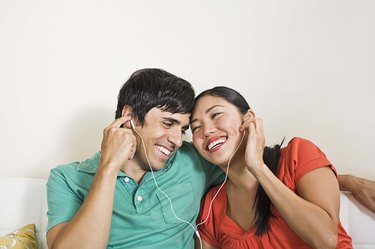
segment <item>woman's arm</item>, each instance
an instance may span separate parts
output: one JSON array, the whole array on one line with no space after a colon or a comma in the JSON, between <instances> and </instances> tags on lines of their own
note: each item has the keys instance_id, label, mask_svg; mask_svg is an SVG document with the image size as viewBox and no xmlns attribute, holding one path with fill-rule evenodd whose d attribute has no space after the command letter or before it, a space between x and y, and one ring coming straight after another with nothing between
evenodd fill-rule
<instances>
[{"instance_id":1,"label":"woman's arm","mask_svg":"<svg viewBox=\"0 0 375 249\"><path fill-rule=\"evenodd\" d=\"M326 167L315 169L304 175L297 184L297 191L298 195L293 192L288 188L264 165L262 170L256 173L256 177L271 200L273 204L278 210L285 221L299 237L314 248L335 248L337 243L338 224L339 214L339 188L335 176L330 168Z\"/></svg>"},{"instance_id":2,"label":"woman's arm","mask_svg":"<svg viewBox=\"0 0 375 249\"><path fill-rule=\"evenodd\" d=\"M339 175L338 178L340 189L340 190L345 191L350 191L356 199L366 207L373 212L375 212L375 181L370 180L351 175Z\"/></svg>"},{"instance_id":3,"label":"woman's arm","mask_svg":"<svg viewBox=\"0 0 375 249\"><path fill-rule=\"evenodd\" d=\"M314 248L335 248L337 243L339 211L339 189L336 177L332 170L328 167L324 167L312 170L301 177L297 184L297 194L292 191L279 180L269 169L263 162L264 135L262 121L259 119L255 119L249 125L249 132L245 157L248 169L257 179L269 197L273 204L278 210L285 221L299 237Z\"/></svg>"}]
</instances>

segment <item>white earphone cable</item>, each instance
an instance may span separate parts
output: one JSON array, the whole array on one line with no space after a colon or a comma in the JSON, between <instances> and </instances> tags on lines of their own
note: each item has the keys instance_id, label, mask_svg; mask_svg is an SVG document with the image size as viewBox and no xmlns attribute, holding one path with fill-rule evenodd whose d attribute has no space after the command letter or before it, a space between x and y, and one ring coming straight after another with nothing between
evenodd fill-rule
<instances>
[{"instance_id":1,"label":"white earphone cable","mask_svg":"<svg viewBox=\"0 0 375 249\"><path fill-rule=\"evenodd\" d=\"M227 164L226 171L226 173L225 178L223 182L215 194L213 198L210 203L208 213L206 217L203 221L198 224L197 223L197 227L205 223L208 219L210 215L213 203L213 202L216 198L219 193L225 184L228 178L229 169L230 165L230 163L233 157L236 153L242 143L245 136L246 131L244 131L244 133L240 142L233 154L231 156Z\"/></svg>"},{"instance_id":2,"label":"white earphone cable","mask_svg":"<svg viewBox=\"0 0 375 249\"><path fill-rule=\"evenodd\" d=\"M144 151L153 179L156 187L168 200L169 201L172 212L176 219L180 221L189 225L193 230L199 240L201 249L203 248L202 241L197 227L203 224L208 220L212 208L213 202L222 188L226 182L228 177L230 163L233 157L236 153L242 143L245 136L246 131L245 131L239 144L234 152L231 156L228 162L226 172L225 178L223 182L216 193L211 201L209 206L209 210L207 216L204 220L205 221L201 222L194 227L194 225L189 222L184 220L177 216L174 210L172 201L168 195L160 188L156 180L155 175L148 157L145 145L143 138L137 130L133 127L134 132L140 137Z\"/></svg>"},{"instance_id":3,"label":"white earphone cable","mask_svg":"<svg viewBox=\"0 0 375 249\"><path fill-rule=\"evenodd\" d=\"M156 187L168 200L169 201L172 212L176 219L191 226L194 232L196 231L196 228L189 222L184 220L177 216L174 210L172 202L170 198L159 186L156 180L155 175L148 157L144 141L142 137L137 130L133 127L133 129L140 138L142 143L145 155L151 172L153 177L154 182Z\"/></svg>"}]
</instances>

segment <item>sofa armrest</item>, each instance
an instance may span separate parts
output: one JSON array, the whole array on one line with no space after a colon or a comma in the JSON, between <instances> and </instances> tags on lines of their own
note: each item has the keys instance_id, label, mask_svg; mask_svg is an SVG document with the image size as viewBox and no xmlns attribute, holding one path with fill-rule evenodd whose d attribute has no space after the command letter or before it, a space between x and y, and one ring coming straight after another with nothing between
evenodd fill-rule
<instances>
[{"instance_id":1,"label":"sofa armrest","mask_svg":"<svg viewBox=\"0 0 375 249\"><path fill-rule=\"evenodd\" d=\"M47 249L45 236L46 234L47 218L46 214L47 212L46 189L46 180L25 178L0 178L0 196L2 201L0 205L0 236L14 231L22 227L27 224L33 223L36 227L36 236L38 244L38 249Z\"/></svg>"},{"instance_id":2,"label":"sofa armrest","mask_svg":"<svg viewBox=\"0 0 375 249\"><path fill-rule=\"evenodd\" d=\"M352 237L353 243L353 247L356 249L375 249L375 214L360 203L356 200L350 192L340 192L340 218L341 222L348 234Z\"/></svg>"}]
</instances>

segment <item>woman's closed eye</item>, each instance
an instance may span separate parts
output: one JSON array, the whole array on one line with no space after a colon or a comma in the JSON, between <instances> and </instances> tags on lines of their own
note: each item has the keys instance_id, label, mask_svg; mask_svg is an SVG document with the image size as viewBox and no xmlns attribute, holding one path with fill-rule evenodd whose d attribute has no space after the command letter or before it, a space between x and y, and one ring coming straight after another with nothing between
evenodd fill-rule
<instances>
[{"instance_id":1,"label":"woman's closed eye","mask_svg":"<svg viewBox=\"0 0 375 249\"><path fill-rule=\"evenodd\" d=\"M213 114L212 112L211 118L214 119L217 117L222 116L220 115L224 113L222 112L214 112Z\"/></svg>"},{"instance_id":2,"label":"woman's closed eye","mask_svg":"<svg viewBox=\"0 0 375 249\"><path fill-rule=\"evenodd\" d=\"M197 131L199 131L197 130L201 127L197 125L198 126L191 126L191 129L192 133L193 133Z\"/></svg>"}]
</instances>

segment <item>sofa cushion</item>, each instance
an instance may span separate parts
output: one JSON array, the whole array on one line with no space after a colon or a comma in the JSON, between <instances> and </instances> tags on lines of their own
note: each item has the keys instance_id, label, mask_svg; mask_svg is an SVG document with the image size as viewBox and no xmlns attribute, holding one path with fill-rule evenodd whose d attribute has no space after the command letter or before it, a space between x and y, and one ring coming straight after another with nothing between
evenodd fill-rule
<instances>
[{"instance_id":1,"label":"sofa cushion","mask_svg":"<svg viewBox=\"0 0 375 249\"><path fill-rule=\"evenodd\" d=\"M4 236L0 237L0 249L5 249L9 248L16 249L36 249L37 245L35 237L35 225L33 224L29 224L15 231Z\"/></svg>"}]
</instances>

